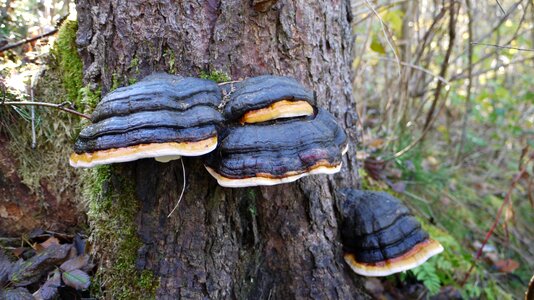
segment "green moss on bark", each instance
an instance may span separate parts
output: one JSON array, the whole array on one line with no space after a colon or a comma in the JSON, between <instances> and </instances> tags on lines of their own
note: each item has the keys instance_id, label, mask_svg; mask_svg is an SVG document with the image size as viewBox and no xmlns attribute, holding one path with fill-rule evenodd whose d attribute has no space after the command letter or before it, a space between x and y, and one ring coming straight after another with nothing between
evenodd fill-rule
<instances>
[{"instance_id":1,"label":"green moss on bark","mask_svg":"<svg viewBox=\"0 0 534 300\"><path fill-rule=\"evenodd\" d=\"M82 69L83 65L77 51L76 40L76 34L78 27L77 22L68 20L60 27L57 40L51 52L51 54L55 56L58 68L62 77L62 81L67 93L69 100L73 103L75 103L78 108L82 107L80 101L80 90L83 86L83 73Z\"/></svg>"},{"instance_id":2,"label":"green moss on bark","mask_svg":"<svg viewBox=\"0 0 534 300\"><path fill-rule=\"evenodd\" d=\"M95 296L111 299L155 299L155 292L159 284L159 279L151 271L145 270L141 271L136 269L135 265L138 249L143 245L137 234L135 219L138 211L138 203L135 197L135 187L130 177L117 167L111 166L102 166L87 171L85 175L85 197L88 201L88 217L92 230L91 239L96 248L96 252L102 257L101 264L97 272L92 290Z\"/></svg>"},{"instance_id":3,"label":"green moss on bark","mask_svg":"<svg viewBox=\"0 0 534 300\"><path fill-rule=\"evenodd\" d=\"M227 82L231 80L230 76L226 73L222 71L216 70L210 72L202 71L200 72L199 77L203 79L206 79L214 81L218 83L225 82Z\"/></svg>"}]
</instances>

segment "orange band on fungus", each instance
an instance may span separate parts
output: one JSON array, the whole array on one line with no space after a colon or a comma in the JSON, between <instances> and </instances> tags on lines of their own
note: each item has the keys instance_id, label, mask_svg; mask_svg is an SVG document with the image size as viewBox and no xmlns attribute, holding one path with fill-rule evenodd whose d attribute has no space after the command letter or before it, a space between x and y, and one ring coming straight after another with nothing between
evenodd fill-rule
<instances>
[{"instance_id":1,"label":"orange band on fungus","mask_svg":"<svg viewBox=\"0 0 534 300\"><path fill-rule=\"evenodd\" d=\"M217 137L215 136L207 139L195 142L179 142L157 143L143 144L120 148L115 148L80 154L74 153L70 156L70 165L74 167L92 167L97 165L114 163L131 161L137 159L152 157L193 156L199 156L213 151L217 145Z\"/></svg>"},{"instance_id":2,"label":"orange band on fungus","mask_svg":"<svg viewBox=\"0 0 534 300\"><path fill-rule=\"evenodd\" d=\"M259 109L250 111L244 114L240 121L242 124L247 123L257 123L275 119L284 118L298 117L303 116L312 115L314 111L312 106L306 101L294 101L282 100L274 103L264 108Z\"/></svg>"},{"instance_id":3,"label":"orange band on fungus","mask_svg":"<svg viewBox=\"0 0 534 300\"><path fill-rule=\"evenodd\" d=\"M396 273L412 269L426 262L429 258L442 252L443 248L440 243L432 239L428 239L416 245L407 252L400 256L375 263L365 263L356 261L355 256L351 253L345 253L344 258L347 263L355 273L365 276L371 276L375 277L382 276L387 276Z\"/></svg>"},{"instance_id":4,"label":"orange band on fungus","mask_svg":"<svg viewBox=\"0 0 534 300\"><path fill-rule=\"evenodd\" d=\"M256 174L256 177L238 178L231 178L221 175L211 168L207 166L204 166L207 170L217 181L219 185L226 187L238 188L239 187L245 187L263 185L273 185L292 182L298 180L298 179L308 175L319 174L334 174L340 171L342 164L332 165L325 161L319 161L317 164L304 171L298 172L296 171L288 172L281 176L273 176L272 174L262 173Z\"/></svg>"}]
</instances>

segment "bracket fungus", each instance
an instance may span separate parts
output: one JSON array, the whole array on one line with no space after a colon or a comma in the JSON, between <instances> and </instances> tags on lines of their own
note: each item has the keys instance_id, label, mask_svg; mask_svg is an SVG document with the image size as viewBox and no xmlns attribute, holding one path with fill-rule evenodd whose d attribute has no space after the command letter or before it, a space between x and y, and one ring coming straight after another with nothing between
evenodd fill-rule
<instances>
[{"instance_id":1,"label":"bracket fungus","mask_svg":"<svg viewBox=\"0 0 534 300\"><path fill-rule=\"evenodd\" d=\"M345 255L344 259L355 273L365 276L385 276L411 269L421 265L431 257L442 252L443 248L437 241L430 239L428 233L423 230L420 224L401 201L384 192L364 191L349 189L342 189L341 194L346 198L343 207L343 213L344 221L342 227L342 237Z\"/></svg>"},{"instance_id":2,"label":"bracket fungus","mask_svg":"<svg viewBox=\"0 0 534 300\"><path fill-rule=\"evenodd\" d=\"M91 117L93 123L82 130L74 146L74 152L70 158L70 164L74 167L92 167L97 165L131 161L143 158L153 157L157 160L164 162L184 156L198 156L213 151L217 145L217 125L224 120L216 108L221 103L221 93L219 87L212 81L194 78L187 78L165 74L153 74L135 84L115 90L104 97L95 109Z\"/></svg>"},{"instance_id":3,"label":"bracket fungus","mask_svg":"<svg viewBox=\"0 0 534 300\"><path fill-rule=\"evenodd\" d=\"M217 149L205 157L205 166L209 173L216 178L219 184L226 187L243 187L261 185L272 185L291 182L309 174L332 174L339 171L342 163L341 159L348 146L346 134L336 122L333 116L325 110L319 108L316 114L302 118L297 118L243 125L235 124L224 129L220 136L220 143Z\"/></svg>"},{"instance_id":4,"label":"bracket fungus","mask_svg":"<svg viewBox=\"0 0 534 300\"><path fill-rule=\"evenodd\" d=\"M239 120L242 124L263 122L276 119L288 118L313 115L314 110L310 102L313 102L313 93L305 88L293 78L269 75L249 78L236 84L236 90L231 94L229 102L225 105L224 114L225 118L229 120Z\"/></svg>"}]
</instances>

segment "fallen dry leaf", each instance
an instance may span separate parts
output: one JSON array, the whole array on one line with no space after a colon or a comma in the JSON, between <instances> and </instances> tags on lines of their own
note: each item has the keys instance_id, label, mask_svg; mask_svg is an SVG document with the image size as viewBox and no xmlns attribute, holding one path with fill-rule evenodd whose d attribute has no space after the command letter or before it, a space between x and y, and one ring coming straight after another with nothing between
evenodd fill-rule
<instances>
[{"instance_id":1,"label":"fallen dry leaf","mask_svg":"<svg viewBox=\"0 0 534 300\"><path fill-rule=\"evenodd\" d=\"M516 270L519 266L519 264L517 261L510 259L502 259L504 260L500 260L495 263L495 266L500 272L511 273Z\"/></svg>"},{"instance_id":2,"label":"fallen dry leaf","mask_svg":"<svg viewBox=\"0 0 534 300\"><path fill-rule=\"evenodd\" d=\"M45 241L34 246L34 249L39 253L46 249L52 245L59 245L60 243L58 239L54 237L50 237Z\"/></svg>"}]
</instances>

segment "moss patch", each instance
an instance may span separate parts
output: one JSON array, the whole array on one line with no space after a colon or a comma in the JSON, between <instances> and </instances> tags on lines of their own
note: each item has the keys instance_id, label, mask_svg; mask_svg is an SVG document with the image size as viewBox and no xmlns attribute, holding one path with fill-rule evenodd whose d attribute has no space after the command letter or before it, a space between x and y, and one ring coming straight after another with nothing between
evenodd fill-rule
<instances>
[{"instance_id":1,"label":"moss patch","mask_svg":"<svg viewBox=\"0 0 534 300\"><path fill-rule=\"evenodd\" d=\"M94 296L109 299L155 299L155 292L159 284L159 278L148 270L140 271L135 268L138 249L143 245L137 234L135 220L138 209L138 203L136 198L134 185L129 176L123 174L119 167L107 166L102 166L87 171L85 175L85 197L88 201L88 216L92 231L91 239L95 247L96 252L102 257L101 264L96 274L92 289Z\"/></svg>"},{"instance_id":2,"label":"moss patch","mask_svg":"<svg viewBox=\"0 0 534 300\"><path fill-rule=\"evenodd\" d=\"M4 120L14 120L4 128L10 139L9 150L16 156L18 161L18 167L17 171L23 182L34 192L39 193L43 182L50 182L48 188L54 195L60 195L65 191L78 190L77 177L79 173L68 165L68 157L71 151L69 146L76 137L79 130L79 117L48 108L35 107L36 148L32 150L32 138L30 118L31 114L31 107L18 107L12 110L5 110L7 115ZM77 23L73 21L66 21L59 30L58 37L51 53L46 70L41 73L34 90L35 100L53 103L73 102L77 97L82 84L82 63L77 53L75 41L76 37ZM70 197L64 193L62 197Z\"/></svg>"},{"instance_id":3,"label":"moss patch","mask_svg":"<svg viewBox=\"0 0 534 300\"><path fill-rule=\"evenodd\" d=\"M218 83L230 81L231 80L230 76L226 73L222 71L216 70L210 72L202 71L200 72L199 77L203 79L206 79L214 81Z\"/></svg>"},{"instance_id":4,"label":"moss patch","mask_svg":"<svg viewBox=\"0 0 534 300\"><path fill-rule=\"evenodd\" d=\"M81 107L80 103L80 96L79 92L83 85L83 76L82 69L83 65L77 51L76 42L76 34L78 27L77 21L65 21L59 30L57 40L51 52L52 55L55 56L58 68L62 77L62 81L67 93L70 102L75 103L77 108Z\"/></svg>"}]
</instances>

